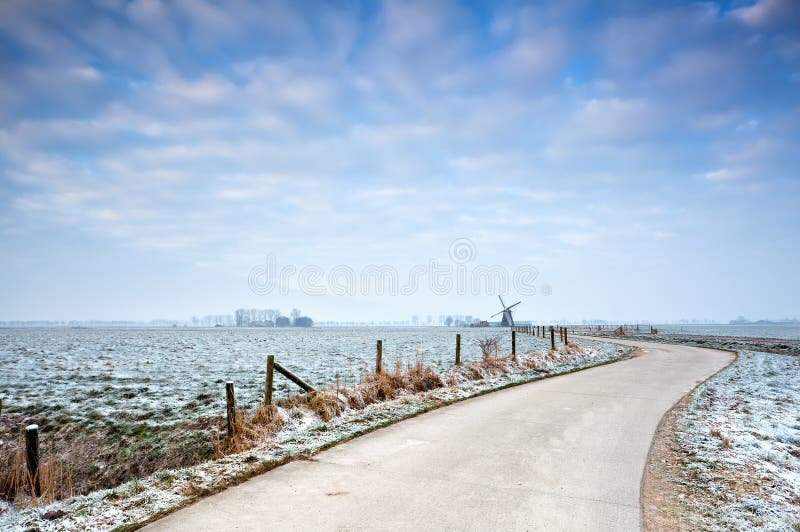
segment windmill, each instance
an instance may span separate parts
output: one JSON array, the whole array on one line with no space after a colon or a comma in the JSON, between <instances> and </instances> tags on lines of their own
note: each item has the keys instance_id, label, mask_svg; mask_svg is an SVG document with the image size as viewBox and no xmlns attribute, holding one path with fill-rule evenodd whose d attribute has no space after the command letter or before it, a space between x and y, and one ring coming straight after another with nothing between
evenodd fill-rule
<instances>
[{"instance_id":1,"label":"windmill","mask_svg":"<svg viewBox=\"0 0 800 532\"><path fill-rule=\"evenodd\" d=\"M521 303L521 300L507 307L503 301L501 296L498 296L500 300L503 310L491 316L492 318L501 314L503 315L500 326L505 327L513 327L514 323L511 309Z\"/></svg>"}]
</instances>

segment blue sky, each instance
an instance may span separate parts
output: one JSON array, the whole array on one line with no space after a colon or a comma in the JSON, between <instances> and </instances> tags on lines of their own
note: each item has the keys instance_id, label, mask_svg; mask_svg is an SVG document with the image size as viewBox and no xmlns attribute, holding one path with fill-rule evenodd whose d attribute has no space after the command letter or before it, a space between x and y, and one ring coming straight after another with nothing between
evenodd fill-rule
<instances>
[{"instance_id":1,"label":"blue sky","mask_svg":"<svg viewBox=\"0 0 800 532\"><path fill-rule=\"evenodd\" d=\"M0 319L181 319L243 307L300 308L317 319L404 320L413 315L456 313L484 316L497 310L493 293L436 295L422 287L412 295L308 295L296 284L287 293L257 294L248 287L248 274L271 253L282 265L360 268L388 263L403 273L434 258L446 259L453 240L467 237L477 252L470 265L535 266L539 293L524 296L519 317L534 319L670 319L798 316L800 251L800 5L791 0L709 3L647 2L266 2L183 0L6 1L0 10Z\"/></svg>"}]
</instances>

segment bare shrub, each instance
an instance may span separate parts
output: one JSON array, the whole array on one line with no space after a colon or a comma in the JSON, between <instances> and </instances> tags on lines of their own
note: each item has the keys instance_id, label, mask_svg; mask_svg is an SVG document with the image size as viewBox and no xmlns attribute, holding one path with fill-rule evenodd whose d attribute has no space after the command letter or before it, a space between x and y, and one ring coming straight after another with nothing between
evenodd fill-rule
<instances>
[{"instance_id":1,"label":"bare shrub","mask_svg":"<svg viewBox=\"0 0 800 532\"><path fill-rule=\"evenodd\" d=\"M496 336L477 339L477 344L481 349L483 361L493 357L497 357L499 350L500 342L500 338Z\"/></svg>"}]
</instances>

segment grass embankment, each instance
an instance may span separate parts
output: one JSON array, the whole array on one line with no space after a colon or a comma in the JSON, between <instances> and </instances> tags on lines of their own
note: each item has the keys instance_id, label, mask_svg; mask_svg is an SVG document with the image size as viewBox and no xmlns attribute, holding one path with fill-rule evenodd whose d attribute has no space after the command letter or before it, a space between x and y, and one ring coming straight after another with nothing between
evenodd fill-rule
<instances>
[{"instance_id":1,"label":"grass embankment","mask_svg":"<svg viewBox=\"0 0 800 532\"><path fill-rule=\"evenodd\" d=\"M31 423L39 423L41 463L42 470L60 472L44 485L43 502L115 486L132 479L148 475L159 470L190 466L214 457L218 429L224 419L217 417L201 417L191 421L164 425L128 419L108 420L95 426L78 420L48 418L43 413L31 415L7 413L0 417L0 499L24 504L29 495L22 435L25 426Z\"/></svg>"}]
</instances>

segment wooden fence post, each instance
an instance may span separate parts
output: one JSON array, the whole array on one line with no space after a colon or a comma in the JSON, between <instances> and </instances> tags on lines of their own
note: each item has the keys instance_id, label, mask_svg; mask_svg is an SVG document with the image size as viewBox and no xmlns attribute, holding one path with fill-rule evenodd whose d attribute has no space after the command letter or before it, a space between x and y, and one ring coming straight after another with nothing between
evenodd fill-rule
<instances>
[{"instance_id":1,"label":"wooden fence post","mask_svg":"<svg viewBox=\"0 0 800 532\"><path fill-rule=\"evenodd\" d=\"M236 428L235 396L234 395L234 383L229 380L226 384L226 396L227 418L227 433L229 437L234 435Z\"/></svg>"},{"instance_id":2,"label":"wooden fence post","mask_svg":"<svg viewBox=\"0 0 800 532\"><path fill-rule=\"evenodd\" d=\"M34 497L41 497L41 490L39 474L39 449L38 424L27 425L25 431L26 451L27 465L31 486L31 492Z\"/></svg>"},{"instance_id":3,"label":"wooden fence post","mask_svg":"<svg viewBox=\"0 0 800 532\"><path fill-rule=\"evenodd\" d=\"M455 362L456 366L461 364L461 336L460 334L456 334L456 357Z\"/></svg>"},{"instance_id":4,"label":"wooden fence post","mask_svg":"<svg viewBox=\"0 0 800 532\"><path fill-rule=\"evenodd\" d=\"M274 355L268 355L267 358L266 368L265 389L265 398L264 405L271 405L272 403L273 384L274 368Z\"/></svg>"},{"instance_id":5,"label":"wooden fence post","mask_svg":"<svg viewBox=\"0 0 800 532\"><path fill-rule=\"evenodd\" d=\"M564 344L567 345L568 343L568 332L566 327L564 330Z\"/></svg>"},{"instance_id":6,"label":"wooden fence post","mask_svg":"<svg viewBox=\"0 0 800 532\"><path fill-rule=\"evenodd\" d=\"M377 340L376 351L376 367L375 371L377 375L382 372L382 340Z\"/></svg>"},{"instance_id":7,"label":"wooden fence post","mask_svg":"<svg viewBox=\"0 0 800 532\"><path fill-rule=\"evenodd\" d=\"M555 341L554 337L555 331L553 326L550 326L551 348L553 350L555 350Z\"/></svg>"},{"instance_id":8,"label":"wooden fence post","mask_svg":"<svg viewBox=\"0 0 800 532\"><path fill-rule=\"evenodd\" d=\"M512 356L516 357L516 331L512 331Z\"/></svg>"}]
</instances>

